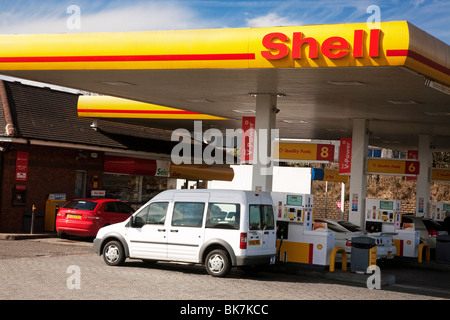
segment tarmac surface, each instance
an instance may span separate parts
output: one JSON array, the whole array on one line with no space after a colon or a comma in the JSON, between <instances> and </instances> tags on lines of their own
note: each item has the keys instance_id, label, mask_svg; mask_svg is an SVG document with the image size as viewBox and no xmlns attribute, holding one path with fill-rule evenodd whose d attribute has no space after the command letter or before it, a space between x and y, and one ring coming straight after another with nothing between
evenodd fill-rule
<instances>
[{"instance_id":1,"label":"tarmac surface","mask_svg":"<svg viewBox=\"0 0 450 320\"><path fill-rule=\"evenodd\" d=\"M0 250L0 266L2 270L0 282L0 300L13 300L20 299L57 300L61 299L78 300L104 299L109 300L159 299L180 300L297 300L388 300L418 301L450 299L450 264L439 264L432 262L417 263L413 260L394 259L394 261L381 265L381 290L369 290L367 286L368 275L359 274L348 271L342 271L338 265L335 272L330 272L324 268L279 266L255 276L249 276L234 268L229 277L222 279L210 277L202 266L183 265L161 262L151 267L147 267L139 260L127 260L125 267L109 267L93 251L91 240L74 241L57 238L55 234L47 233L42 235L12 234L0 234ZM82 278L81 290L68 290L66 284L68 277L67 268L74 265L80 267Z\"/></svg>"}]
</instances>

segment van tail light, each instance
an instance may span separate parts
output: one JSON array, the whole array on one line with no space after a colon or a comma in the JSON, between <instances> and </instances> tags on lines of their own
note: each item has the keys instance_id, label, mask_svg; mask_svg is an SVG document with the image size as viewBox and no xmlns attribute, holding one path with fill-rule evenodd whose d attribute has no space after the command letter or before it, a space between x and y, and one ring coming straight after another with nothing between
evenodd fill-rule
<instances>
[{"instance_id":1,"label":"van tail light","mask_svg":"<svg viewBox=\"0 0 450 320\"><path fill-rule=\"evenodd\" d=\"M246 249L247 247L247 233L240 233L240 249Z\"/></svg>"},{"instance_id":2,"label":"van tail light","mask_svg":"<svg viewBox=\"0 0 450 320\"><path fill-rule=\"evenodd\" d=\"M437 230L433 229L429 229L428 232L429 236L438 236L439 234Z\"/></svg>"},{"instance_id":3,"label":"van tail light","mask_svg":"<svg viewBox=\"0 0 450 320\"><path fill-rule=\"evenodd\" d=\"M351 240L347 240L346 242L346 246L349 247L351 247L351 243L352 245Z\"/></svg>"}]
</instances>

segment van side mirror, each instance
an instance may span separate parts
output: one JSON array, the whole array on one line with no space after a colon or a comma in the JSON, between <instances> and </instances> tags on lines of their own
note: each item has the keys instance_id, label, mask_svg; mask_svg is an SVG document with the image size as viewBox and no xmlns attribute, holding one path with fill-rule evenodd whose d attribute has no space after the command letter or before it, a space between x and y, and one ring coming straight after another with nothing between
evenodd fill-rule
<instances>
[{"instance_id":1,"label":"van side mirror","mask_svg":"<svg viewBox=\"0 0 450 320\"><path fill-rule=\"evenodd\" d=\"M144 222L142 218L140 217L135 216L137 215L133 215L130 217L130 221L129 223L130 227L135 228L141 228L144 224Z\"/></svg>"},{"instance_id":2,"label":"van side mirror","mask_svg":"<svg viewBox=\"0 0 450 320\"><path fill-rule=\"evenodd\" d=\"M135 228L136 226L136 218L133 214L130 218L130 219L129 223L130 227Z\"/></svg>"}]
</instances>

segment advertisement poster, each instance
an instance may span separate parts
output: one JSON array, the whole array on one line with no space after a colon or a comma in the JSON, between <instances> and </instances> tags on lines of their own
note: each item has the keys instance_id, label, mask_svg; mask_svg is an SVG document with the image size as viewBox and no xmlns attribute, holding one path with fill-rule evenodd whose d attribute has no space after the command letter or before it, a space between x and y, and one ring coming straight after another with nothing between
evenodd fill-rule
<instances>
[{"instance_id":1,"label":"advertisement poster","mask_svg":"<svg viewBox=\"0 0 450 320\"><path fill-rule=\"evenodd\" d=\"M255 128L255 117L242 117L242 128L241 151L241 163L252 163L253 159L254 150Z\"/></svg>"},{"instance_id":2,"label":"advertisement poster","mask_svg":"<svg viewBox=\"0 0 450 320\"><path fill-rule=\"evenodd\" d=\"M340 143L339 165L339 174L350 174L351 170L351 165L352 143L352 138L341 138Z\"/></svg>"},{"instance_id":3,"label":"advertisement poster","mask_svg":"<svg viewBox=\"0 0 450 320\"><path fill-rule=\"evenodd\" d=\"M27 177L28 169L28 162L29 156L28 152L18 151L17 152L16 165L15 180L18 181L27 181L28 175Z\"/></svg>"}]
</instances>

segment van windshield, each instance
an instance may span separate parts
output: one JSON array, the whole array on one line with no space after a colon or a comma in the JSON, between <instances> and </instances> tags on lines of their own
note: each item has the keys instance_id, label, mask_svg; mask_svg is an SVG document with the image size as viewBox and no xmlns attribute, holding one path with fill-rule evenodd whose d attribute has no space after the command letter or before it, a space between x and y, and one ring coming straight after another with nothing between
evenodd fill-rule
<instances>
[{"instance_id":1,"label":"van windshield","mask_svg":"<svg viewBox=\"0 0 450 320\"><path fill-rule=\"evenodd\" d=\"M249 230L274 230L274 214L272 205L250 205L249 224Z\"/></svg>"}]
</instances>

